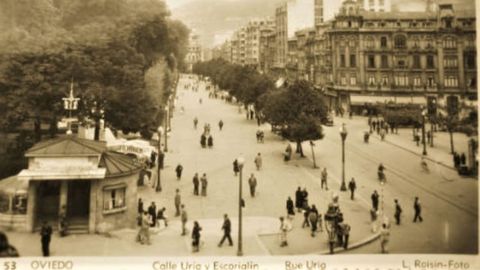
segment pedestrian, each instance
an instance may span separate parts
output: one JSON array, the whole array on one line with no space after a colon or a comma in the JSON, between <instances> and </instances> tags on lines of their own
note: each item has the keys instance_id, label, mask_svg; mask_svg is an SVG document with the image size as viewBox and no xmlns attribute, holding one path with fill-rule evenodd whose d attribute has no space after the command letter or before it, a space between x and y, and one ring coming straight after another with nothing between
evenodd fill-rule
<instances>
[{"instance_id":1,"label":"pedestrian","mask_svg":"<svg viewBox=\"0 0 480 270\"><path fill-rule=\"evenodd\" d=\"M180 180L182 175L183 167L181 164L178 164L175 170L176 172L177 180Z\"/></svg>"},{"instance_id":2,"label":"pedestrian","mask_svg":"<svg viewBox=\"0 0 480 270\"><path fill-rule=\"evenodd\" d=\"M296 207L298 212L300 212L303 206L303 202L302 197L303 193L302 192L301 187L298 187L297 191L295 193L295 207Z\"/></svg>"},{"instance_id":3,"label":"pedestrian","mask_svg":"<svg viewBox=\"0 0 480 270\"><path fill-rule=\"evenodd\" d=\"M231 236L231 224L230 219L229 219L227 214L224 214L224 221L222 227L222 229L224 233L222 238L218 245L218 247L221 247L224 241L227 239L229 243L229 246L233 246L233 242Z\"/></svg>"},{"instance_id":4,"label":"pedestrian","mask_svg":"<svg viewBox=\"0 0 480 270\"><path fill-rule=\"evenodd\" d=\"M256 188L257 184L257 181L253 173L252 173L248 181L248 185L249 183L251 197L255 197Z\"/></svg>"},{"instance_id":5,"label":"pedestrian","mask_svg":"<svg viewBox=\"0 0 480 270\"><path fill-rule=\"evenodd\" d=\"M317 230L318 218L318 212L315 207L315 205L312 205L311 211L310 209L308 216L308 219L310 223L311 231L311 236L314 237Z\"/></svg>"},{"instance_id":6,"label":"pedestrian","mask_svg":"<svg viewBox=\"0 0 480 270\"><path fill-rule=\"evenodd\" d=\"M374 208L376 212L378 209L379 199L379 195L375 189L371 196L373 210Z\"/></svg>"},{"instance_id":7,"label":"pedestrian","mask_svg":"<svg viewBox=\"0 0 480 270\"><path fill-rule=\"evenodd\" d=\"M321 174L321 188L322 190L325 184L326 191L327 189L328 191L327 178L328 174L327 169L328 168L324 167Z\"/></svg>"},{"instance_id":8,"label":"pedestrian","mask_svg":"<svg viewBox=\"0 0 480 270\"><path fill-rule=\"evenodd\" d=\"M188 216L186 211L185 209L185 205L182 204L181 207L181 216L182 230L182 234L180 235L185 236L187 233L186 224L188 220Z\"/></svg>"},{"instance_id":9,"label":"pedestrian","mask_svg":"<svg viewBox=\"0 0 480 270\"><path fill-rule=\"evenodd\" d=\"M310 210L310 206L309 208L308 206L304 208L304 213L303 211L304 216L304 220L302 224L302 228L307 227L309 227L310 226L309 221L309 216L311 211Z\"/></svg>"},{"instance_id":10,"label":"pedestrian","mask_svg":"<svg viewBox=\"0 0 480 270\"><path fill-rule=\"evenodd\" d=\"M396 222L397 225L400 225L401 221L401 217L402 209L397 199L394 200L395 204L395 211L394 215Z\"/></svg>"},{"instance_id":11,"label":"pedestrian","mask_svg":"<svg viewBox=\"0 0 480 270\"><path fill-rule=\"evenodd\" d=\"M458 168L460 165L460 157L457 152L454 152L453 157L454 164L455 168Z\"/></svg>"},{"instance_id":12,"label":"pedestrian","mask_svg":"<svg viewBox=\"0 0 480 270\"><path fill-rule=\"evenodd\" d=\"M380 131L380 136L382 141L384 141L386 134L385 129L382 128Z\"/></svg>"},{"instance_id":13,"label":"pedestrian","mask_svg":"<svg viewBox=\"0 0 480 270\"><path fill-rule=\"evenodd\" d=\"M49 247L51 239L52 229L52 227L46 222L48 221L43 221L42 226L40 232L41 237L42 251L43 257L49 257L50 255L50 251Z\"/></svg>"},{"instance_id":14,"label":"pedestrian","mask_svg":"<svg viewBox=\"0 0 480 270\"><path fill-rule=\"evenodd\" d=\"M19 257L18 251L17 251L15 247L9 244L8 239L5 233L0 231L0 258L6 258ZM14 270L15 268L13 263L13 267L8 267L8 263L4 262L5 269L10 269Z\"/></svg>"},{"instance_id":15,"label":"pedestrian","mask_svg":"<svg viewBox=\"0 0 480 270\"><path fill-rule=\"evenodd\" d=\"M206 134L202 134L201 136L200 143L202 148L205 148L206 146L207 141L206 143L206 141L207 139L205 135Z\"/></svg>"},{"instance_id":16,"label":"pedestrian","mask_svg":"<svg viewBox=\"0 0 480 270\"><path fill-rule=\"evenodd\" d=\"M150 206L148 208L148 213L150 217L151 222L152 221L150 225L151 227L155 227L156 225L156 207L155 202L152 202Z\"/></svg>"},{"instance_id":17,"label":"pedestrian","mask_svg":"<svg viewBox=\"0 0 480 270\"><path fill-rule=\"evenodd\" d=\"M304 188L302 192L302 206L304 209L308 208L308 192L306 188Z\"/></svg>"},{"instance_id":18,"label":"pedestrian","mask_svg":"<svg viewBox=\"0 0 480 270\"><path fill-rule=\"evenodd\" d=\"M466 165L466 157L465 153L462 153L460 157L460 164L462 165Z\"/></svg>"},{"instance_id":19,"label":"pedestrian","mask_svg":"<svg viewBox=\"0 0 480 270\"><path fill-rule=\"evenodd\" d=\"M373 120L372 123L373 130L376 130L377 121L375 120Z\"/></svg>"},{"instance_id":20,"label":"pedestrian","mask_svg":"<svg viewBox=\"0 0 480 270\"><path fill-rule=\"evenodd\" d=\"M374 208L373 208L371 209L370 210L371 224L372 228L372 232L375 233L377 229L376 225L376 221L378 216L378 213L376 209Z\"/></svg>"},{"instance_id":21,"label":"pedestrian","mask_svg":"<svg viewBox=\"0 0 480 270\"><path fill-rule=\"evenodd\" d=\"M166 208L164 207L159 210L158 210L156 218L157 218L157 227L161 226L160 225L160 220L163 220L165 227L168 227L168 218L166 214L165 215Z\"/></svg>"},{"instance_id":22,"label":"pedestrian","mask_svg":"<svg viewBox=\"0 0 480 270\"><path fill-rule=\"evenodd\" d=\"M289 144L288 144L285 150L284 159L284 161L289 161L291 159L292 149L291 145Z\"/></svg>"},{"instance_id":23,"label":"pedestrian","mask_svg":"<svg viewBox=\"0 0 480 270\"><path fill-rule=\"evenodd\" d=\"M193 121L194 125L194 129L197 129L198 121L197 117L195 117Z\"/></svg>"},{"instance_id":24,"label":"pedestrian","mask_svg":"<svg viewBox=\"0 0 480 270\"><path fill-rule=\"evenodd\" d=\"M152 223L147 212L144 212L144 214L142 220L141 231L140 236L141 234L141 241L140 239L141 244L145 244L149 245L151 244L150 239L150 233L149 229Z\"/></svg>"},{"instance_id":25,"label":"pedestrian","mask_svg":"<svg viewBox=\"0 0 480 270\"><path fill-rule=\"evenodd\" d=\"M250 119L254 119L254 114L255 114L253 110L250 110Z\"/></svg>"},{"instance_id":26,"label":"pedestrian","mask_svg":"<svg viewBox=\"0 0 480 270\"><path fill-rule=\"evenodd\" d=\"M212 148L213 146L213 138L210 134L208 137L207 143L209 148Z\"/></svg>"},{"instance_id":27,"label":"pedestrian","mask_svg":"<svg viewBox=\"0 0 480 270\"><path fill-rule=\"evenodd\" d=\"M222 129L224 124L222 120L220 120L218 124L220 132Z\"/></svg>"},{"instance_id":28,"label":"pedestrian","mask_svg":"<svg viewBox=\"0 0 480 270\"><path fill-rule=\"evenodd\" d=\"M193 194L197 196L199 195L199 185L200 181L198 176L198 172L197 174L196 172L193 178L193 183L194 187Z\"/></svg>"},{"instance_id":29,"label":"pedestrian","mask_svg":"<svg viewBox=\"0 0 480 270\"><path fill-rule=\"evenodd\" d=\"M138 201L137 207L138 211L137 209L138 214L140 214L141 215L144 211L143 202L141 198L139 198Z\"/></svg>"},{"instance_id":30,"label":"pedestrian","mask_svg":"<svg viewBox=\"0 0 480 270\"><path fill-rule=\"evenodd\" d=\"M181 213L180 209L181 205L181 198L180 191L177 187L174 199L174 203L176 211L175 214L176 218L178 215L179 217Z\"/></svg>"},{"instance_id":31,"label":"pedestrian","mask_svg":"<svg viewBox=\"0 0 480 270\"><path fill-rule=\"evenodd\" d=\"M423 221L423 219L421 215L421 205L418 197L415 197L414 206L414 212L415 212L413 221L414 223L418 220L417 219L421 222Z\"/></svg>"},{"instance_id":32,"label":"pedestrian","mask_svg":"<svg viewBox=\"0 0 480 270\"><path fill-rule=\"evenodd\" d=\"M261 169L262 165L262 158L260 153L258 153L254 160L254 162L256 166L257 171Z\"/></svg>"},{"instance_id":33,"label":"pedestrian","mask_svg":"<svg viewBox=\"0 0 480 270\"><path fill-rule=\"evenodd\" d=\"M356 183L354 178L352 176L352 178L349 183L348 186L351 193L351 200L354 200L354 193L357 187L356 188Z\"/></svg>"},{"instance_id":34,"label":"pedestrian","mask_svg":"<svg viewBox=\"0 0 480 270\"><path fill-rule=\"evenodd\" d=\"M290 196L289 196L286 202L287 216L287 218L291 219L295 215L294 208L294 203Z\"/></svg>"},{"instance_id":35,"label":"pedestrian","mask_svg":"<svg viewBox=\"0 0 480 270\"><path fill-rule=\"evenodd\" d=\"M382 226L380 234L381 236L381 252L384 253L388 253L388 246L390 234L387 224L383 223Z\"/></svg>"},{"instance_id":36,"label":"pedestrian","mask_svg":"<svg viewBox=\"0 0 480 270\"><path fill-rule=\"evenodd\" d=\"M203 196L207 196L207 185L208 183L206 173L204 173L200 180L201 182L201 195Z\"/></svg>"},{"instance_id":37,"label":"pedestrian","mask_svg":"<svg viewBox=\"0 0 480 270\"><path fill-rule=\"evenodd\" d=\"M239 172L240 171L238 161L236 158L233 163L233 168L234 174L236 177Z\"/></svg>"},{"instance_id":38,"label":"pedestrian","mask_svg":"<svg viewBox=\"0 0 480 270\"><path fill-rule=\"evenodd\" d=\"M289 229L289 224L287 220L283 217L280 217L280 247L283 247L288 246L287 238L287 234Z\"/></svg>"},{"instance_id":39,"label":"pedestrian","mask_svg":"<svg viewBox=\"0 0 480 270\"><path fill-rule=\"evenodd\" d=\"M202 229L197 221L194 221L194 225L192 231L192 252L199 252L200 244L200 236L201 238L200 232Z\"/></svg>"},{"instance_id":40,"label":"pedestrian","mask_svg":"<svg viewBox=\"0 0 480 270\"><path fill-rule=\"evenodd\" d=\"M349 235L351 228L349 224L344 223L343 226L342 230L344 239L343 242L344 245L343 246L345 250L348 249L349 237Z\"/></svg>"}]
</instances>

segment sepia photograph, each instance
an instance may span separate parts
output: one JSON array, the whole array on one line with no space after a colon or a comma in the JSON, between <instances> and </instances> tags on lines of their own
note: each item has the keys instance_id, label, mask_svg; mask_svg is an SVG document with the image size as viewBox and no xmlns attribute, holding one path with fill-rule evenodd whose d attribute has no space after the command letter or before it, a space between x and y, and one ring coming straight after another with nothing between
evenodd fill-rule
<instances>
[{"instance_id":1,"label":"sepia photograph","mask_svg":"<svg viewBox=\"0 0 480 270\"><path fill-rule=\"evenodd\" d=\"M0 257L132 257L231 257L236 258L297 256L376 255L379 260L393 254L479 256L478 190L478 126L476 0L0 0ZM237 264L220 264L212 269L260 269L253 260ZM411 269L468 269L430 262ZM284 269L326 269L320 262L302 268L286 262ZM153 262L153 269L201 269L169 266Z\"/></svg>"}]
</instances>

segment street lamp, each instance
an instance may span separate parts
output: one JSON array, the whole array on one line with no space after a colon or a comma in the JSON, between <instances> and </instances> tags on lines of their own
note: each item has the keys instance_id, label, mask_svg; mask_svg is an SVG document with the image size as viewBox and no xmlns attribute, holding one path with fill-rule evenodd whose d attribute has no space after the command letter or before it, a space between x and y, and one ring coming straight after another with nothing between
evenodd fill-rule
<instances>
[{"instance_id":1,"label":"street lamp","mask_svg":"<svg viewBox=\"0 0 480 270\"><path fill-rule=\"evenodd\" d=\"M62 98L62 99L64 102L64 109L69 111L69 118L67 122L68 128L67 133L68 135L72 134L71 125L71 121L72 121L71 117L72 111L77 110L78 106L78 101L79 103L80 98L75 98L73 95L73 79L70 86L70 92L68 97L66 98Z\"/></svg>"},{"instance_id":2,"label":"street lamp","mask_svg":"<svg viewBox=\"0 0 480 270\"><path fill-rule=\"evenodd\" d=\"M422 135L423 151L422 155L427 155L426 145L425 134L425 122L427 111L422 108L422 114L421 112L422 118Z\"/></svg>"},{"instance_id":3,"label":"street lamp","mask_svg":"<svg viewBox=\"0 0 480 270\"><path fill-rule=\"evenodd\" d=\"M347 191L345 180L345 141L348 133L346 127L346 125L347 124L343 123L341 128L340 129L340 134L342 141L342 181L340 191Z\"/></svg>"},{"instance_id":4,"label":"street lamp","mask_svg":"<svg viewBox=\"0 0 480 270\"><path fill-rule=\"evenodd\" d=\"M156 192L160 192L162 191L161 182L161 163L163 162L162 158L163 159L162 155L163 155L161 147L161 140L162 134L164 130L162 126L159 126L157 131L158 133L158 156L157 161L158 159L157 166L157 179Z\"/></svg>"},{"instance_id":5,"label":"street lamp","mask_svg":"<svg viewBox=\"0 0 480 270\"><path fill-rule=\"evenodd\" d=\"M238 236L238 245L237 256L241 256L243 255L242 244L242 208L243 204L242 193L242 178L243 166L245 161L243 157L241 156L237 158L237 161L239 169L239 215Z\"/></svg>"},{"instance_id":6,"label":"street lamp","mask_svg":"<svg viewBox=\"0 0 480 270\"><path fill-rule=\"evenodd\" d=\"M165 127L164 126L165 131L164 142L164 151L167 152L168 152L167 135L169 128L168 124L169 116L169 111L167 106L165 109L165 119L164 123Z\"/></svg>"}]
</instances>

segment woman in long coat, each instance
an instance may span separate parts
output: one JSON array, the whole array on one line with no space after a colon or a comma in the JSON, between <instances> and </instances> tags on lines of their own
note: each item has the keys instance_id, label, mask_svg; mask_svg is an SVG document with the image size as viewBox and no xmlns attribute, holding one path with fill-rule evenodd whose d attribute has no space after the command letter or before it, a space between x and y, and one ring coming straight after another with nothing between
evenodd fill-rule
<instances>
[{"instance_id":1,"label":"woman in long coat","mask_svg":"<svg viewBox=\"0 0 480 270\"><path fill-rule=\"evenodd\" d=\"M197 252L199 251L200 241L200 232L202 229L197 221L194 221L194 225L192 231L192 250L193 252Z\"/></svg>"}]
</instances>

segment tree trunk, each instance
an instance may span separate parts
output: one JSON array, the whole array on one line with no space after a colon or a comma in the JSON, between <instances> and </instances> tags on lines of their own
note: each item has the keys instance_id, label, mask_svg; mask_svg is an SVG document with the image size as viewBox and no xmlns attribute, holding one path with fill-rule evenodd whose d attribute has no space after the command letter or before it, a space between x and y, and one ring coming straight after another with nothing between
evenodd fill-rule
<instances>
[{"instance_id":1,"label":"tree trunk","mask_svg":"<svg viewBox=\"0 0 480 270\"><path fill-rule=\"evenodd\" d=\"M451 153L453 156L454 152L454 147L453 134L452 129L449 129L450 141Z\"/></svg>"},{"instance_id":2,"label":"tree trunk","mask_svg":"<svg viewBox=\"0 0 480 270\"><path fill-rule=\"evenodd\" d=\"M55 116L53 116L51 120L49 130L49 134L50 138L54 138L56 135L58 131L57 122L57 117Z\"/></svg>"},{"instance_id":3,"label":"tree trunk","mask_svg":"<svg viewBox=\"0 0 480 270\"><path fill-rule=\"evenodd\" d=\"M295 152L299 153L302 158L306 156L304 155L302 146L301 142L297 142L297 151Z\"/></svg>"},{"instance_id":4,"label":"tree trunk","mask_svg":"<svg viewBox=\"0 0 480 270\"><path fill-rule=\"evenodd\" d=\"M41 120L39 116L36 116L34 120L34 134L35 142L37 142L41 141L42 136L41 131Z\"/></svg>"},{"instance_id":5,"label":"tree trunk","mask_svg":"<svg viewBox=\"0 0 480 270\"><path fill-rule=\"evenodd\" d=\"M100 137L100 120L97 116L95 119L94 139L95 141L99 141Z\"/></svg>"}]
</instances>

